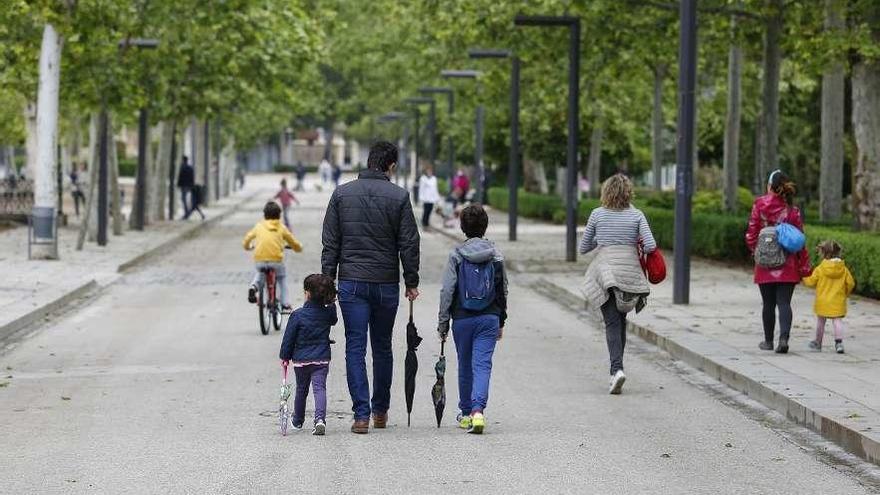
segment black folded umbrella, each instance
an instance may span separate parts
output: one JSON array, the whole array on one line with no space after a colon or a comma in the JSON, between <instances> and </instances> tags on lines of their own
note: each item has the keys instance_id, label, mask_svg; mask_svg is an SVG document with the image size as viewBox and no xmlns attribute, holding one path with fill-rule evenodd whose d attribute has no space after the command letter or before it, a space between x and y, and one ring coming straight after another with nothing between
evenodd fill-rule
<instances>
[{"instance_id":1,"label":"black folded umbrella","mask_svg":"<svg viewBox=\"0 0 880 495\"><path fill-rule=\"evenodd\" d=\"M416 351L423 338L419 336L413 318L413 302L410 300L410 310L409 321L407 325L406 342L407 340L407 351L405 359L405 395L408 418L407 426L410 427L410 417L412 410L415 388L415 380L418 368L418 361Z\"/></svg>"},{"instance_id":2,"label":"black folded umbrella","mask_svg":"<svg viewBox=\"0 0 880 495\"><path fill-rule=\"evenodd\" d=\"M439 429L446 404L445 380L446 362L444 353L445 345L445 337L441 344L441 352L438 360L434 367L437 379L432 388L431 394L434 406L437 423Z\"/></svg>"}]
</instances>

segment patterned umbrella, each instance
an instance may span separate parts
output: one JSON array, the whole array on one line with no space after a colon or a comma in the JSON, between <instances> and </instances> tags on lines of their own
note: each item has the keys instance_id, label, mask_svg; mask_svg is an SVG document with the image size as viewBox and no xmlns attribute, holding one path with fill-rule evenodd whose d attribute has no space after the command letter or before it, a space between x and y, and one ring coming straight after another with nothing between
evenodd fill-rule
<instances>
[{"instance_id":1,"label":"patterned umbrella","mask_svg":"<svg viewBox=\"0 0 880 495\"><path fill-rule=\"evenodd\" d=\"M441 352L438 360L434 367L437 379L432 388L431 393L436 415L437 426L439 429L446 403L445 380L446 362L444 353L445 345L445 337L441 344Z\"/></svg>"}]
</instances>

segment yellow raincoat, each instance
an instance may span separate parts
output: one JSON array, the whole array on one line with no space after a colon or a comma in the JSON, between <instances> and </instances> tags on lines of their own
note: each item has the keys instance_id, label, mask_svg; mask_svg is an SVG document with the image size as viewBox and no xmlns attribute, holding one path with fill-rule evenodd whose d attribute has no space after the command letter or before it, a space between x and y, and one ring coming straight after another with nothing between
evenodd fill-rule
<instances>
[{"instance_id":1,"label":"yellow raincoat","mask_svg":"<svg viewBox=\"0 0 880 495\"><path fill-rule=\"evenodd\" d=\"M816 296L814 306L814 310L817 316L829 318L845 317L847 310L846 300L855 288L855 280L847 268L844 261L838 258L824 260L815 268L810 276L803 278L803 283L810 287L816 287Z\"/></svg>"},{"instance_id":2,"label":"yellow raincoat","mask_svg":"<svg viewBox=\"0 0 880 495\"><path fill-rule=\"evenodd\" d=\"M278 219L264 220L256 224L254 228L247 233L243 240L243 246L245 250L251 249L251 244L255 243L254 253L253 258L255 262L282 262L284 254L283 251L285 244L288 245L296 252L302 251L302 245Z\"/></svg>"}]
</instances>

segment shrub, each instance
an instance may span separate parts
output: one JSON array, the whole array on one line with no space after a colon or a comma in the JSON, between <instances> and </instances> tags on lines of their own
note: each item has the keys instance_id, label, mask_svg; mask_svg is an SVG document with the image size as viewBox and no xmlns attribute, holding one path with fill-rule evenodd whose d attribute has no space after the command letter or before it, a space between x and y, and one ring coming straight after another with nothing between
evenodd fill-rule
<instances>
[{"instance_id":1,"label":"shrub","mask_svg":"<svg viewBox=\"0 0 880 495\"><path fill-rule=\"evenodd\" d=\"M119 173L120 177L133 177L136 175L137 165L137 159L129 159L120 158L118 159Z\"/></svg>"},{"instance_id":2,"label":"shrub","mask_svg":"<svg viewBox=\"0 0 880 495\"><path fill-rule=\"evenodd\" d=\"M837 227L808 224L806 228L806 241L814 265L820 262L814 248L821 240L834 239L843 246L846 263L857 282L856 293L880 299L880 234L862 233L853 232ZM711 259L751 265L752 257L743 241L748 222L748 214L731 215L693 211L692 220L691 252L695 255ZM521 190L519 194L519 212L521 216L563 224L565 218L564 202L558 196L527 193ZM653 197L652 204L663 203L666 193L640 195L642 202L641 208L647 217L658 244L664 249L672 250L674 242L674 209L644 205L648 196ZM508 193L506 188L491 188L489 192L489 204L496 208L506 210L508 205ZM578 224L584 224L591 210L600 204L595 198L580 201L578 209ZM739 200L748 210L753 200L741 194Z\"/></svg>"}]
</instances>

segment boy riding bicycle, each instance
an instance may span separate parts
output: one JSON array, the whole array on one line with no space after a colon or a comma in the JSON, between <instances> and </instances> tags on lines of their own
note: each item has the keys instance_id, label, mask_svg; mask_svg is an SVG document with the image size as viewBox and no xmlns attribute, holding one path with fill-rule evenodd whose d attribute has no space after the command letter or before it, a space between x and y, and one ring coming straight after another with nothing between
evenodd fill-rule
<instances>
[{"instance_id":1,"label":"boy riding bicycle","mask_svg":"<svg viewBox=\"0 0 880 495\"><path fill-rule=\"evenodd\" d=\"M257 292L262 289L265 282L265 274L263 270L270 268L275 271L277 284L280 288L280 299L283 310L289 311L291 306L287 297L286 274L283 249L287 245L296 252L302 251L302 245L280 221L281 209L279 205L273 201L266 203L263 210L264 220L258 223L244 236L243 245L245 250L254 249L254 258L256 273L248 292L248 302L257 303Z\"/></svg>"}]
</instances>

